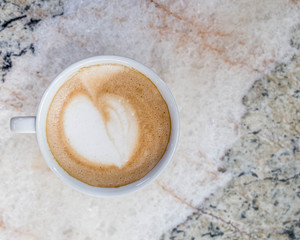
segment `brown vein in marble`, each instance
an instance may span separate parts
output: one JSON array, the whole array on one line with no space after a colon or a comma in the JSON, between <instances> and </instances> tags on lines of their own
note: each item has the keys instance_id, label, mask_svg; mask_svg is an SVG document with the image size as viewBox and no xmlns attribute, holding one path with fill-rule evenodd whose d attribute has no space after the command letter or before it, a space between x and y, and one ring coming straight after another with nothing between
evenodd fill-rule
<instances>
[{"instance_id":1,"label":"brown vein in marble","mask_svg":"<svg viewBox=\"0 0 300 240\"><path fill-rule=\"evenodd\" d=\"M18 235L23 235L23 236L25 235L31 237L31 238L36 240L40 240L40 238L34 234L26 231L22 231L16 228L10 227L5 225L3 221L3 220L0 219L0 231L2 228L2 231L9 230L17 234Z\"/></svg>"},{"instance_id":2,"label":"brown vein in marble","mask_svg":"<svg viewBox=\"0 0 300 240\"><path fill-rule=\"evenodd\" d=\"M172 16L177 19L184 22L196 27L199 33L203 35L209 34L212 33L219 36L223 37L230 36L230 34L222 33L224 32L214 31L207 31L201 30L201 27L195 23L194 22L182 17L179 15L171 11L163 5L158 3L155 1L154 0L150 0L150 2L154 4L155 6L156 7L167 13L167 14Z\"/></svg>"},{"instance_id":3,"label":"brown vein in marble","mask_svg":"<svg viewBox=\"0 0 300 240\"><path fill-rule=\"evenodd\" d=\"M87 45L87 43L82 40L78 39L76 39L76 35L75 33L71 34L70 34L63 30L63 29L60 25L57 30L58 33L67 37L80 44L81 47L83 47ZM67 19L67 17L63 17L66 19Z\"/></svg>"},{"instance_id":4,"label":"brown vein in marble","mask_svg":"<svg viewBox=\"0 0 300 240\"><path fill-rule=\"evenodd\" d=\"M181 16L176 13L175 13L170 10L165 6L153 0L149 1L154 4L156 8L160 9L161 10L168 15L173 17L184 23L196 28L198 34L202 35L203 39L202 46L207 49L218 54L223 60L226 64L227 63L232 66L242 66L247 68L251 70L262 74L262 71L259 70L250 66L246 63L242 61L238 62L233 61L226 56L225 55L224 51L207 43L207 41L206 36L210 34L213 35L224 38L232 36L232 34L224 33L218 31L208 30L201 30L201 26L200 26L194 22ZM241 45L245 45L245 42L241 41L237 41L237 43ZM181 40L186 38L186 37L185 33L184 35L185 36L181 37ZM268 61L266 59L266 63L263 63L263 65L266 65ZM255 56L255 54L249 53L249 55L251 55ZM151 23L150 27L153 26ZM200 51L199 54L201 54Z\"/></svg>"},{"instance_id":5,"label":"brown vein in marble","mask_svg":"<svg viewBox=\"0 0 300 240\"><path fill-rule=\"evenodd\" d=\"M9 92L10 93L18 99L23 101L24 99L25 101L25 97L19 96L21 95L12 90L6 87L2 86L0 86L0 90L4 90Z\"/></svg>"},{"instance_id":6,"label":"brown vein in marble","mask_svg":"<svg viewBox=\"0 0 300 240\"><path fill-rule=\"evenodd\" d=\"M162 188L162 189L173 197L178 200L183 204L195 210L197 210L197 208L190 203L181 198L174 193L174 192L167 188L158 181L156 181L156 184Z\"/></svg>"},{"instance_id":7,"label":"brown vein in marble","mask_svg":"<svg viewBox=\"0 0 300 240\"><path fill-rule=\"evenodd\" d=\"M238 123L231 117L228 118L229 123L232 123L233 124L233 128L236 135L238 135L240 127Z\"/></svg>"},{"instance_id":8,"label":"brown vein in marble","mask_svg":"<svg viewBox=\"0 0 300 240\"><path fill-rule=\"evenodd\" d=\"M203 165L201 165L201 164L190 159L185 157L186 158L182 158L190 164L195 165L196 167L201 169L202 167L203 169ZM219 175L218 177L217 172L209 171L210 170L205 170L206 173L213 175L214 179L220 178L219 177ZM206 162L206 164L208 164L213 168L217 167L215 166L209 162Z\"/></svg>"},{"instance_id":9,"label":"brown vein in marble","mask_svg":"<svg viewBox=\"0 0 300 240\"><path fill-rule=\"evenodd\" d=\"M249 239L256 239L248 233L242 230L241 230L234 224L229 220L228 221L216 215L206 211L198 207L196 207L190 203L181 198L177 195L174 192L163 185L158 181L156 181L156 184L161 187L162 191L163 190L179 201L183 204L195 210L200 212L205 215L207 215L213 218L218 220L223 223L229 226L242 235L245 235L249 237Z\"/></svg>"},{"instance_id":10,"label":"brown vein in marble","mask_svg":"<svg viewBox=\"0 0 300 240\"><path fill-rule=\"evenodd\" d=\"M25 97L23 97L19 94L9 88L2 86L0 86L0 91L5 91L10 93L14 98L15 99L19 99L17 100L24 101L25 99ZM16 111L21 112L22 103L20 102L19 101L18 105L13 103L11 103L7 100L1 100L0 98L0 103L4 103L3 104L14 108Z\"/></svg>"},{"instance_id":11,"label":"brown vein in marble","mask_svg":"<svg viewBox=\"0 0 300 240\"><path fill-rule=\"evenodd\" d=\"M0 103L2 103L8 106L13 107L16 111L21 112L21 108L18 106L14 104L7 102L9 101L0 100Z\"/></svg>"}]
</instances>

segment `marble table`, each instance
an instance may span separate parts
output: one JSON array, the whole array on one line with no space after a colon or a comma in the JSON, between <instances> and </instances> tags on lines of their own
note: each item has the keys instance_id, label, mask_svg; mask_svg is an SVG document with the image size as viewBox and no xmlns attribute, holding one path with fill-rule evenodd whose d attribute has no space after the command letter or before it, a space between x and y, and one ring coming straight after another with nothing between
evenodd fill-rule
<instances>
[{"instance_id":1,"label":"marble table","mask_svg":"<svg viewBox=\"0 0 300 240\"><path fill-rule=\"evenodd\" d=\"M231 149L227 151L222 160L224 167L220 168L220 172L231 172L234 176L228 186L210 195L201 205L196 207L186 203L189 207L193 209L193 213L183 222L163 234L160 239L188 239L192 240L205 239L300 239L300 120L300 55L294 55L287 63L277 65L272 71L255 82L243 99L243 103L247 108L240 124L241 128L240 137ZM45 1L41 0L36 1L30 0L22 1L0 1L0 80L5 83L7 73L13 68L15 59L27 53L35 53L33 34L38 24L48 17L53 18L64 14L64 0ZM296 31L291 43L295 48L300 49L300 32ZM3 226L3 222L0 217L0 231Z\"/></svg>"},{"instance_id":2,"label":"marble table","mask_svg":"<svg viewBox=\"0 0 300 240\"><path fill-rule=\"evenodd\" d=\"M226 168L234 172L234 178L228 187L219 192L214 194L206 200L201 208L197 208L195 213L184 222L164 235L161 239L300 239L300 224L299 220L300 210L300 174L299 151L299 140L300 134L299 123L300 63L300 55L293 57L289 63L277 66L272 73L257 81L252 87L242 101L248 109L242 120L242 134L240 140L228 151L224 157ZM246 168L242 165L247 165L247 172L240 170Z\"/></svg>"}]
</instances>

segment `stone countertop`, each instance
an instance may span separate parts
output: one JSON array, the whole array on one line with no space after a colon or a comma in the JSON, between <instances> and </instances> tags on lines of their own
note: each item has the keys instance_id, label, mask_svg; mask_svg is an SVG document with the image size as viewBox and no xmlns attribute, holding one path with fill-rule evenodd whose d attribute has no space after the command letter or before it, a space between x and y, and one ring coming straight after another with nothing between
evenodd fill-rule
<instances>
[{"instance_id":1,"label":"stone countertop","mask_svg":"<svg viewBox=\"0 0 300 240\"><path fill-rule=\"evenodd\" d=\"M300 155L299 151L300 125L300 56L295 55L287 64L278 65L271 73L256 81L242 101L247 110L241 121L241 136L232 148L224 156L224 167L220 171L229 171L234 174L234 178L227 187L211 195L199 208L186 204L194 209L194 213L183 222L163 235L160 239L296 239L300 239ZM6 75L14 65L14 59L29 51L33 53L35 51L32 32L34 32L36 24L46 18L59 16L63 14L63 0L47 1L36 1L32 0L20 1L1 1L0 8L5 10L0 12L0 69L0 77L4 83ZM299 34L297 34L292 43L299 49Z\"/></svg>"},{"instance_id":2,"label":"stone countertop","mask_svg":"<svg viewBox=\"0 0 300 240\"><path fill-rule=\"evenodd\" d=\"M29 51L34 53L33 35L32 34L37 23L48 17L55 17L63 14L63 1L59 0L49 1L41 1L29 0L27 1L1 1L0 4L0 49L1 47L0 56L0 66L1 70L0 75L1 79L4 83L6 74L12 66L14 57L22 56Z\"/></svg>"},{"instance_id":3,"label":"stone countertop","mask_svg":"<svg viewBox=\"0 0 300 240\"><path fill-rule=\"evenodd\" d=\"M196 212L183 223L179 225L163 236L162 239L272 239L300 239L300 139L300 55L293 57L289 63L277 66L272 73L255 82L243 100L243 104L248 108L241 121L242 129L241 138L237 141L233 148L228 151L224 158L225 166L224 171L229 170L234 173L234 177L228 187L214 194L204 202L201 208L195 208Z\"/></svg>"}]
</instances>

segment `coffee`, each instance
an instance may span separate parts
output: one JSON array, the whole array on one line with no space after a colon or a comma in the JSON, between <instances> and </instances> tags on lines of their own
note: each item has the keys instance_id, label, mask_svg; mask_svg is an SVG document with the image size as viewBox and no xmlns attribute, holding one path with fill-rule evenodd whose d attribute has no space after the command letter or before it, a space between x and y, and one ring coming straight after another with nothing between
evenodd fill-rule
<instances>
[{"instance_id":1,"label":"coffee","mask_svg":"<svg viewBox=\"0 0 300 240\"><path fill-rule=\"evenodd\" d=\"M48 112L46 128L48 144L53 155L60 166L73 177L92 186L107 187L119 187L139 180L152 170L162 157L167 147L170 138L171 122L167 104L154 84L146 76L132 68L116 64L105 64L86 67L81 69L67 81L63 85L58 91L53 99Z\"/></svg>"}]
</instances>

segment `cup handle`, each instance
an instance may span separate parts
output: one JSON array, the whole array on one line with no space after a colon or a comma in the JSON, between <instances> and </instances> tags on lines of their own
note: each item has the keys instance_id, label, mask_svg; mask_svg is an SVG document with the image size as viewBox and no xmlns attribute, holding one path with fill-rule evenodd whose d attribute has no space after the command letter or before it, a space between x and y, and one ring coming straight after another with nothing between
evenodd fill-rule
<instances>
[{"instance_id":1,"label":"cup handle","mask_svg":"<svg viewBox=\"0 0 300 240\"><path fill-rule=\"evenodd\" d=\"M36 117L34 116L29 116L25 117L14 117L10 119L10 128L12 132L21 133L35 133L36 131Z\"/></svg>"}]
</instances>

